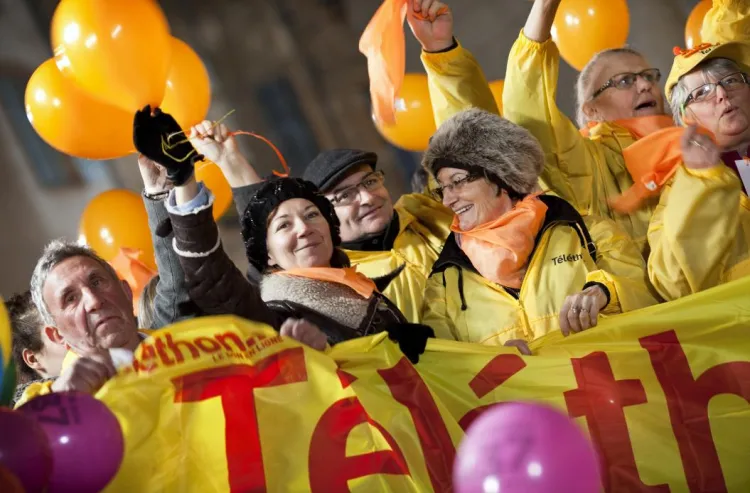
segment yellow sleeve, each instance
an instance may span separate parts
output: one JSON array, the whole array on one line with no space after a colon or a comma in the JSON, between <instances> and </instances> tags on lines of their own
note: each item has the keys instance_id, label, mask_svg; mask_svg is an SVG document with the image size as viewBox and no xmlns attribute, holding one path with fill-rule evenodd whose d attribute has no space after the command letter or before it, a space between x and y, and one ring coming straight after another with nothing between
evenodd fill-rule
<instances>
[{"instance_id":1,"label":"yellow sleeve","mask_svg":"<svg viewBox=\"0 0 750 493\"><path fill-rule=\"evenodd\" d=\"M712 8L707 13L704 19L701 31L701 38L703 42L717 43L738 42L736 41L750 42L750 3L746 0L713 0Z\"/></svg>"},{"instance_id":2,"label":"yellow sleeve","mask_svg":"<svg viewBox=\"0 0 750 493\"><path fill-rule=\"evenodd\" d=\"M443 339L459 341L460 339L453 323L450 319L447 313L446 287L443 285L444 279L443 273L435 273L428 278L423 304L422 323L431 327L434 330L436 339Z\"/></svg>"},{"instance_id":3,"label":"yellow sleeve","mask_svg":"<svg viewBox=\"0 0 750 493\"><path fill-rule=\"evenodd\" d=\"M483 71L471 53L459 44L456 48L440 53L433 53L423 52L421 58L428 76L429 90L436 124L437 128L445 121L457 113L470 108L480 108L499 115L498 108Z\"/></svg>"},{"instance_id":4,"label":"yellow sleeve","mask_svg":"<svg viewBox=\"0 0 750 493\"><path fill-rule=\"evenodd\" d=\"M51 386L52 388L53 381L46 381L42 382L34 382L28 385L21 396L15 404L14 408L16 409L35 397L52 393Z\"/></svg>"},{"instance_id":5,"label":"yellow sleeve","mask_svg":"<svg viewBox=\"0 0 750 493\"><path fill-rule=\"evenodd\" d=\"M591 208L593 182L596 178L598 152L603 152L596 149L597 144L582 136L577 127L556 105L556 96L560 57L557 47L551 39L541 43L528 39L522 31L509 53L503 96L503 111L505 118L527 129L538 139L545 154L545 166L540 178L543 188L549 189L572 204L583 213Z\"/></svg>"},{"instance_id":6,"label":"yellow sleeve","mask_svg":"<svg viewBox=\"0 0 750 493\"><path fill-rule=\"evenodd\" d=\"M736 175L723 164L706 170L689 170L684 167L678 169L673 180L662 192L659 203L649 225L648 238L651 251L648 261L648 274L653 285L662 297L669 301L710 288L719 284L734 241L740 226L741 185Z\"/></svg>"},{"instance_id":7,"label":"yellow sleeve","mask_svg":"<svg viewBox=\"0 0 750 493\"><path fill-rule=\"evenodd\" d=\"M606 286L610 293L610 302L601 313L608 314L614 314L626 312L653 305L660 301L650 287L647 279L645 262L640 251L629 235L611 220L594 216L586 216L584 220L594 243L596 247L597 257L596 263L599 270L590 272L587 276L587 282L599 282Z\"/></svg>"}]
</instances>

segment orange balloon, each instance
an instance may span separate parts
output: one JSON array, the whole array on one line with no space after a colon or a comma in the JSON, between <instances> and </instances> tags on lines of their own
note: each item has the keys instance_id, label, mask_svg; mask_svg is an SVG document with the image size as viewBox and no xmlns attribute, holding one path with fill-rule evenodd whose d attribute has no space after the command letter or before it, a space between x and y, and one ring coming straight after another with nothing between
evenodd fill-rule
<instances>
[{"instance_id":1,"label":"orange balloon","mask_svg":"<svg viewBox=\"0 0 750 493\"><path fill-rule=\"evenodd\" d=\"M195 172L196 180L204 182L205 186L209 188L214 195L213 216L217 220L225 214L233 201L232 190L220 168L215 163L208 161L201 161L196 166Z\"/></svg>"},{"instance_id":2,"label":"orange balloon","mask_svg":"<svg viewBox=\"0 0 750 493\"><path fill-rule=\"evenodd\" d=\"M207 70L199 57L187 44L176 38L172 38L172 62L166 84L164 99L161 105L162 109L173 116L183 129L188 129L204 120L210 106L211 94L209 76Z\"/></svg>"},{"instance_id":3,"label":"orange balloon","mask_svg":"<svg viewBox=\"0 0 750 493\"><path fill-rule=\"evenodd\" d=\"M377 128L383 137L391 143L396 146L409 151L424 151L427 147L429 139L436 131L436 127L428 87L427 76L422 74L406 74L401 89L397 95L394 104L396 115L396 123L388 124L373 119Z\"/></svg>"},{"instance_id":4,"label":"orange balloon","mask_svg":"<svg viewBox=\"0 0 750 493\"><path fill-rule=\"evenodd\" d=\"M148 104L155 107L162 103L170 63L172 43L167 20L157 2L153 0L65 0L60 2L53 16L51 28L52 46L58 68L81 88L96 98L132 113Z\"/></svg>"},{"instance_id":5,"label":"orange balloon","mask_svg":"<svg viewBox=\"0 0 750 493\"><path fill-rule=\"evenodd\" d=\"M26 114L31 124L43 140L56 149L63 153L82 158L100 160L122 157L134 151L132 132L133 117L120 109L103 103L90 97L59 72L53 59L49 59L38 67L27 83L25 95Z\"/></svg>"},{"instance_id":6,"label":"orange balloon","mask_svg":"<svg viewBox=\"0 0 750 493\"><path fill-rule=\"evenodd\" d=\"M595 54L603 50L622 47L626 43L629 30L629 12L626 0L563 0L556 15L552 30L552 38L558 46L561 55L567 63L580 71Z\"/></svg>"},{"instance_id":7,"label":"orange balloon","mask_svg":"<svg viewBox=\"0 0 750 493\"><path fill-rule=\"evenodd\" d=\"M503 106L503 96L504 80L498 80L490 83L489 86L494 98L500 113L502 116Z\"/></svg>"},{"instance_id":8,"label":"orange balloon","mask_svg":"<svg viewBox=\"0 0 750 493\"><path fill-rule=\"evenodd\" d=\"M712 0L703 0L699 3L698 3L692 11L687 20L685 31L685 40L687 49L691 49L700 44L701 42L701 30L704 18L712 6Z\"/></svg>"},{"instance_id":9,"label":"orange balloon","mask_svg":"<svg viewBox=\"0 0 750 493\"><path fill-rule=\"evenodd\" d=\"M121 248L128 248L142 251L139 260L152 270L157 271L146 209L139 194L128 190L116 189L104 192L93 198L86 207L81 217L79 229L80 235L80 240L86 243L104 259L109 262L117 257Z\"/></svg>"}]
</instances>

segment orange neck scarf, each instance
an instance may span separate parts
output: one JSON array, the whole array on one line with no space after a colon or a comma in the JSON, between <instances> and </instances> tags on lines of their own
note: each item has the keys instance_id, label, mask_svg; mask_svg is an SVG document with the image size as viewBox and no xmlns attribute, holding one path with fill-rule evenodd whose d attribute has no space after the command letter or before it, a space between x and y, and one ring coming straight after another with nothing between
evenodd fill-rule
<instances>
[{"instance_id":1,"label":"orange neck scarf","mask_svg":"<svg viewBox=\"0 0 750 493\"><path fill-rule=\"evenodd\" d=\"M299 277L342 284L352 289L365 299L370 298L376 289L375 283L370 279L360 273L354 268L311 267L313 268L298 268L285 270L277 272L276 274Z\"/></svg>"},{"instance_id":2,"label":"orange neck scarf","mask_svg":"<svg viewBox=\"0 0 750 493\"><path fill-rule=\"evenodd\" d=\"M461 231L456 216L450 229L458 235L461 249L469 258L476 269L484 278L507 287L520 289L525 274L528 261L535 244L535 239L545 219L547 207L536 194L528 196L516 204L514 208L496 219L467 231Z\"/></svg>"},{"instance_id":3,"label":"orange neck scarf","mask_svg":"<svg viewBox=\"0 0 750 493\"><path fill-rule=\"evenodd\" d=\"M626 167L634 182L633 186L624 192L621 196L613 198L610 203L613 209L620 213L629 214L639 209L647 198L659 195L663 187L673 176L682 162L681 138L686 128L675 126L671 118L662 115L651 117L644 117L615 121L614 123L628 130L636 141L622 151ZM708 132L701 129L702 134Z\"/></svg>"}]
</instances>

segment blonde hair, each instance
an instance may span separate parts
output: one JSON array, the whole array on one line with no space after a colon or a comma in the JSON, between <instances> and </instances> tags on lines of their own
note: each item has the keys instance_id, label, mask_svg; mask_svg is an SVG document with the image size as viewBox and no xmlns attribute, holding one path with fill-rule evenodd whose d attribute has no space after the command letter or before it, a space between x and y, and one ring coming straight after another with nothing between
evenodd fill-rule
<instances>
[{"instance_id":1,"label":"blonde hair","mask_svg":"<svg viewBox=\"0 0 750 493\"><path fill-rule=\"evenodd\" d=\"M583 110L583 105L590 100L593 93L597 88L592 88L595 69L601 61L613 55L626 54L638 56L645 59L641 53L629 47L624 47L605 50L596 53L584 67L577 78L575 86L576 94L576 121L579 127L583 129L587 125L589 120Z\"/></svg>"},{"instance_id":2,"label":"blonde hair","mask_svg":"<svg viewBox=\"0 0 750 493\"><path fill-rule=\"evenodd\" d=\"M157 274L147 283L142 292L138 304L138 324L140 328L149 329L153 328L154 320L154 302L156 295L156 290L159 280L159 275Z\"/></svg>"}]
</instances>

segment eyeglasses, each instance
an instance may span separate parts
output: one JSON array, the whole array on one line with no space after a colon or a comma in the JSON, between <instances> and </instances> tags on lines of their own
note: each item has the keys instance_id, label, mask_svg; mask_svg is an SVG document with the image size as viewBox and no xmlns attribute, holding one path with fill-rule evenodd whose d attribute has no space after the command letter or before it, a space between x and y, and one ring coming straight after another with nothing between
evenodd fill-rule
<instances>
[{"instance_id":1,"label":"eyeglasses","mask_svg":"<svg viewBox=\"0 0 750 493\"><path fill-rule=\"evenodd\" d=\"M623 73L615 75L611 78L592 95L592 100L609 88L613 87L620 90L631 88L636 82L639 76L648 82L654 84L659 82L661 78L661 73L659 69L654 68L650 68L637 73Z\"/></svg>"},{"instance_id":2,"label":"eyeglasses","mask_svg":"<svg viewBox=\"0 0 750 493\"><path fill-rule=\"evenodd\" d=\"M691 91L683 106L683 111L689 104L711 100L716 97L716 90L719 85L727 92L732 92L739 89L744 85L749 85L747 76L744 73L738 72L727 75L715 83L706 83Z\"/></svg>"},{"instance_id":3,"label":"eyeglasses","mask_svg":"<svg viewBox=\"0 0 750 493\"><path fill-rule=\"evenodd\" d=\"M450 191L454 191L458 192L468 183L475 181L483 177L481 175L473 174L468 174L458 179L454 180L449 184L441 186L431 190L431 193L437 200L442 201L446 190Z\"/></svg>"},{"instance_id":4,"label":"eyeglasses","mask_svg":"<svg viewBox=\"0 0 750 493\"><path fill-rule=\"evenodd\" d=\"M370 192L380 189L384 186L384 171L376 171L366 175L360 183L336 192L330 200L335 207L339 207L346 206L351 204L360 197L360 188Z\"/></svg>"}]
</instances>

